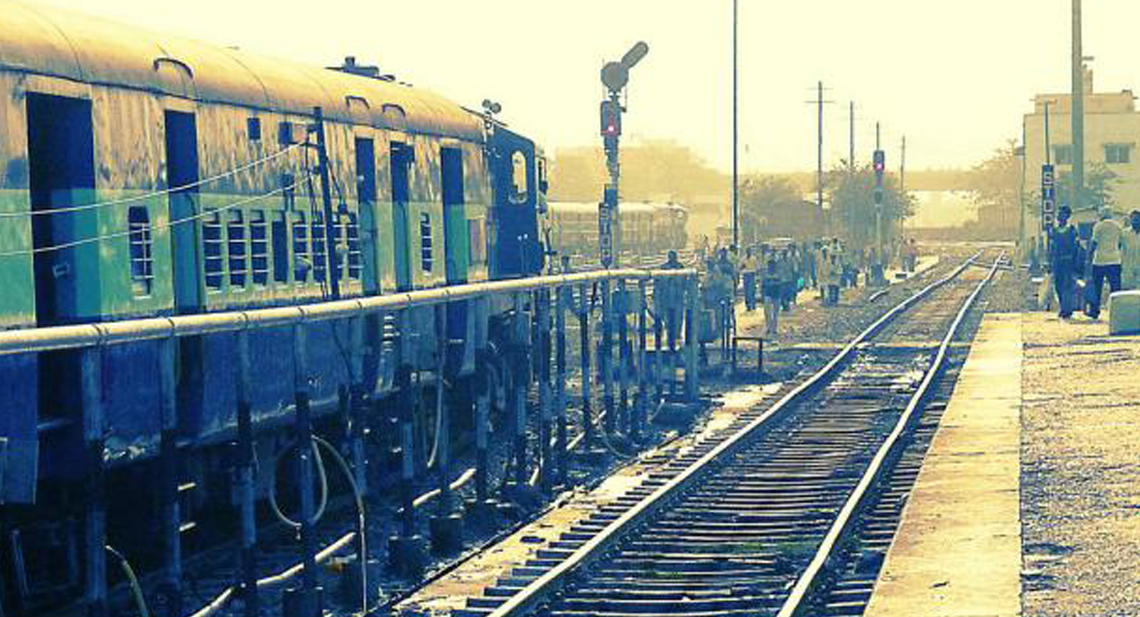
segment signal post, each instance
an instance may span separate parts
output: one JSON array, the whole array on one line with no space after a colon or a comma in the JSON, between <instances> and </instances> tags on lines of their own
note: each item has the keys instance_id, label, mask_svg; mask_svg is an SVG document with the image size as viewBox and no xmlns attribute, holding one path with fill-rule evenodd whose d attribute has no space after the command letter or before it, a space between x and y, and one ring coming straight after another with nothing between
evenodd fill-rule
<instances>
[{"instance_id":1,"label":"signal post","mask_svg":"<svg viewBox=\"0 0 1140 617\"><path fill-rule=\"evenodd\" d=\"M648 45L644 42L638 42L618 61L606 62L601 71L601 79L609 95L600 104L601 133L606 156L609 181L604 190L603 199L599 206L599 248L602 266L609 268L618 266L621 243L621 227L619 207L619 186L620 178L619 145L622 114L626 109L621 106L620 95L628 82L629 72L648 52Z\"/></svg>"}]
</instances>

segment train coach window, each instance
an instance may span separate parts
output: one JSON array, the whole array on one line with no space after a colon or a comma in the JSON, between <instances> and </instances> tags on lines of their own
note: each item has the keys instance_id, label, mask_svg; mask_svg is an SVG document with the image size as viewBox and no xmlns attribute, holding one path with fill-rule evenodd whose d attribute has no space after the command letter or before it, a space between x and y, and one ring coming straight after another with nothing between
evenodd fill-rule
<instances>
[{"instance_id":1,"label":"train coach window","mask_svg":"<svg viewBox=\"0 0 1140 617\"><path fill-rule=\"evenodd\" d=\"M148 210L145 206L135 206L128 209L129 240L130 254L130 270L133 295L140 297L150 295L153 282L153 242Z\"/></svg>"},{"instance_id":2,"label":"train coach window","mask_svg":"<svg viewBox=\"0 0 1140 617\"><path fill-rule=\"evenodd\" d=\"M423 272L428 273L432 272L433 264L433 244L431 218L428 213L421 213L419 226L420 230L420 246L421 268Z\"/></svg>"},{"instance_id":3,"label":"train coach window","mask_svg":"<svg viewBox=\"0 0 1140 617\"><path fill-rule=\"evenodd\" d=\"M340 212L335 212L332 216L333 226L332 250L331 253L332 257L331 262L334 269L334 275L336 280L342 280L344 276L344 258L347 253L344 228L345 222L345 218Z\"/></svg>"},{"instance_id":4,"label":"train coach window","mask_svg":"<svg viewBox=\"0 0 1140 617\"><path fill-rule=\"evenodd\" d=\"M251 117L247 119L247 130L248 136L251 141L261 141L261 126L260 119L255 117Z\"/></svg>"},{"instance_id":5,"label":"train coach window","mask_svg":"<svg viewBox=\"0 0 1140 617\"><path fill-rule=\"evenodd\" d=\"M525 204L528 196L527 167L527 160L523 152L517 150L511 155L512 175L512 188L510 196L510 201L515 204Z\"/></svg>"},{"instance_id":6,"label":"train coach window","mask_svg":"<svg viewBox=\"0 0 1140 617\"><path fill-rule=\"evenodd\" d=\"M313 215L310 227L310 232L312 249L311 254L311 262L314 273L314 280L318 282L326 281L327 259L325 235L323 216L318 212Z\"/></svg>"},{"instance_id":7,"label":"train coach window","mask_svg":"<svg viewBox=\"0 0 1140 617\"><path fill-rule=\"evenodd\" d=\"M350 279L358 280L361 278L362 266L362 260L360 242L360 229L358 215L350 212L347 216L347 249L348 275Z\"/></svg>"},{"instance_id":8,"label":"train coach window","mask_svg":"<svg viewBox=\"0 0 1140 617\"><path fill-rule=\"evenodd\" d=\"M288 242L285 212L272 212L273 218L271 228L273 278L276 283L288 283Z\"/></svg>"},{"instance_id":9,"label":"train coach window","mask_svg":"<svg viewBox=\"0 0 1140 617\"><path fill-rule=\"evenodd\" d=\"M247 250L245 238L244 215L239 209L228 212L227 231L227 254L229 265L230 286L235 287L245 287L248 270Z\"/></svg>"},{"instance_id":10,"label":"train coach window","mask_svg":"<svg viewBox=\"0 0 1140 617\"><path fill-rule=\"evenodd\" d=\"M250 241L252 278L255 285L265 286L268 282L269 268L267 223L264 210L251 210L250 215Z\"/></svg>"},{"instance_id":11,"label":"train coach window","mask_svg":"<svg viewBox=\"0 0 1140 617\"><path fill-rule=\"evenodd\" d=\"M219 214L215 211L211 211L203 219L203 236L204 258L205 282L208 290L221 290L223 283L224 266L222 229Z\"/></svg>"},{"instance_id":12,"label":"train coach window","mask_svg":"<svg viewBox=\"0 0 1140 617\"><path fill-rule=\"evenodd\" d=\"M296 283L304 283L308 281L308 274L312 267L312 258L310 252L308 238L308 228L304 212L296 212L293 226L294 279Z\"/></svg>"}]
</instances>

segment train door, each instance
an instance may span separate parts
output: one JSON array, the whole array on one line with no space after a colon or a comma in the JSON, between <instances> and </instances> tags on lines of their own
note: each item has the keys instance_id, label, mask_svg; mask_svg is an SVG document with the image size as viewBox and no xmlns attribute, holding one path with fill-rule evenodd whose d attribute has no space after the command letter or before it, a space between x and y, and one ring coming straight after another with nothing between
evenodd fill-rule
<instances>
[{"instance_id":1,"label":"train door","mask_svg":"<svg viewBox=\"0 0 1140 617\"><path fill-rule=\"evenodd\" d=\"M198 312L202 307L201 288L199 284L200 261L198 234L199 226L194 224L174 224L172 230L172 241L175 306L179 314ZM182 187L196 184L199 177L199 166L195 116L189 113L165 111L165 148L168 187ZM198 190L196 186L171 192L168 197L170 221L176 221L191 218L197 214Z\"/></svg>"},{"instance_id":2,"label":"train door","mask_svg":"<svg viewBox=\"0 0 1140 617\"><path fill-rule=\"evenodd\" d=\"M468 233L464 202L463 163L461 149L443 147L441 153L442 199L444 208L445 260L446 283L450 285L466 283L468 279Z\"/></svg>"},{"instance_id":3,"label":"train door","mask_svg":"<svg viewBox=\"0 0 1140 617\"><path fill-rule=\"evenodd\" d=\"M94 190L94 151L91 101L50 95L28 94L27 101L29 171L31 206L35 212L68 207L84 201L84 194ZM98 211L81 211L33 216L33 245L37 251L34 257L37 326L50 326L72 321L77 317L75 307L80 283L72 251L44 250L77 239L79 230L84 227L97 234L97 225L89 224L98 217Z\"/></svg>"},{"instance_id":4,"label":"train door","mask_svg":"<svg viewBox=\"0 0 1140 617\"><path fill-rule=\"evenodd\" d=\"M177 224L176 221L192 219L198 214L198 189L195 185L199 179L199 164L196 120L194 114L167 110L165 114L165 153L168 188L189 187L172 191L168 195L169 218L172 223L171 236L172 264L175 311L180 314L200 313L204 306L201 276L200 226L197 222ZM204 340L200 337L181 337L177 343L177 398L181 415L194 414L201 404L203 370Z\"/></svg>"},{"instance_id":5,"label":"train door","mask_svg":"<svg viewBox=\"0 0 1140 617\"><path fill-rule=\"evenodd\" d=\"M494 155L492 161L493 197L497 232L492 269L494 278L508 278L541 273L544 256L539 236L535 151L533 142L502 127L497 127L491 139Z\"/></svg>"},{"instance_id":6,"label":"train door","mask_svg":"<svg viewBox=\"0 0 1140 617\"><path fill-rule=\"evenodd\" d=\"M365 237L370 238L372 243L377 242L375 215L377 191L374 141L370 138L356 137L355 142L355 164L361 228L365 231ZM380 293L379 276L379 267L376 250L365 251L363 274L363 290L366 295L373 295Z\"/></svg>"},{"instance_id":7,"label":"train door","mask_svg":"<svg viewBox=\"0 0 1140 617\"><path fill-rule=\"evenodd\" d=\"M394 261L398 291L409 291L412 287L411 262L409 234L408 205L410 194L410 167L413 156L413 150L408 144L392 142L390 148L390 166L393 214L393 223Z\"/></svg>"},{"instance_id":8,"label":"train door","mask_svg":"<svg viewBox=\"0 0 1140 617\"><path fill-rule=\"evenodd\" d=\"M33 245L36 251L33 258L36 290L36 318L38 327L52 326L75 321L78 317L76 308L84 278L78 270L77 254L94 244L59 251L52 248L68 242L91 237L98 233L98 211L93 210L45 214L43 212L91 202L95 185L93 128L91 102L86 100L30 93L27 98L29 189L32 211L41 214L33 216ZM53 417L66 417L70 411L80 408L78 397L80 372L77 353L70 351L41 353L38 365L38 392L41 421Z\"/></svg>"},{"instance_id":9,"label":"train door","mask_svg":"<svg viewBox=\"0 0 1140 617\"><path fill-rule=\"evenodd\" d=\"M442 198L444 210L444 241L446 282L449 286L467 283L469 279L469 232L465 209L462 150L456 148L442 147L441 152L441 170ZM464 301L447 304L447 337L449 341L464 341L462 348L449 347L448 371L453 374L473 363L473 352L470 344L474 330L469 315L471 303Z\"/></svg>"}]
</instances>

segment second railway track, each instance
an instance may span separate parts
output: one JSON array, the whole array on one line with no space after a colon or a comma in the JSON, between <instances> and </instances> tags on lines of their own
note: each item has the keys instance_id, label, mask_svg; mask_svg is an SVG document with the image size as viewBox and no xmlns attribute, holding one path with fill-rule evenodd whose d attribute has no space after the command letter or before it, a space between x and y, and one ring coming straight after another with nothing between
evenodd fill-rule
<instances>
[{"instance_id":1,"label":"second railway track","mask_svg":"<svg viewBox=\"0 0 1140 617\"><path fill-rule=\"evenodd\" d=\"M656 472L622 498L599 509L468 604L465 615L695 615L792 615L827 605L841 610L846 601L856 607L870 589L824 574L853 567L850 538L862 506L876 498L877 479L889 474L902 449L896 447L915 425L965 315L996 271L997 261L988 273L971 268L981 254L895 307L847 345L831 362L769 407L745 411L729 426Z\"/></svg>"}]
</instances>

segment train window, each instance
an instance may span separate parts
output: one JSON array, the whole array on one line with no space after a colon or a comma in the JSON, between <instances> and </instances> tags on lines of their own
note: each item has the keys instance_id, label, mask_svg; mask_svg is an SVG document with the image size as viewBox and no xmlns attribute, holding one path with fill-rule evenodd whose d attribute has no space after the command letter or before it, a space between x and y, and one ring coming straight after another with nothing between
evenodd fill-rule
<instances>
[{"instance_id":1,"label":"train window","mask_svg":"<svg viewBox=\"0 0 1140 617\"><path fill-rule=\"evenodd\" d=\"M518 204L525 204L528 196L527 169L527 160L525 154L521 151L516 150L511 156L512 174L512 188L510 196L511 203Z\"/></svg>"},{"instance_id":2,"label":"train window","mask_svg":"<svg viewBox=\"0 0 1140 617\"><path fill-rule=\"evenodd\" d=\"M288 242L285 212L273 212L273 218L271 228L272 258L273 280L278 283L288 283Z\"/></svg>"},{"instance_id":3,"label":"train window","mask_svg":"<svg viewBox=\"0 0 1140 617\"><path fill-rule=\"evenodd\" d=\"M485 235L485 219L479 218L468 220L468 237L469 261L474 264L480 264L485 262L487 255Z\"/></svg>"},{"instance_id":4,"label":"train window","mask_svg":"<svg viewBox=\"0 0 1140 617\"><path fill-rule=\"evenodd\" d=\"M362 260L360 242L360 229L358 215L350 212L347 216L347 247L348 275L350 279L358 280L361 278L362 266Z\"/></svg>"},{"instance_id":5,"label":"train window","mask_svg":"<svg viewBox=\"0 0 1140 617\"><path fill-rule=\"evenodd\" d=\"M538 181L538 185L540 192L545 193L547 192L549 188L547 166L547 161L542 158L537 159Z\"/></svg>"},{"instance_id":6,"label":"train window","mask_svg":"<svg viewBox=\"0 0 1140 617\"><path fill-rule=\"evenodd\" d=\"M231 210L228 215L227 228L227 254L229 266L229 278L231 287L245 287L248 269L248 257L245 236L244 217L241 210Z\"/></svg>"},{"instance_id":7,"label":"train window","mask_svg":"<svg viewBox=\"0 0 1140 617\"><path fill-rule=\"evenodd\" d=\"M255 117L251 117L247 119L247 130L248 136L251 141L261 141L261 126L260 119Z\"/></svg>"},{"instance_id":8,"label":"train window","mask_svg":"<svg viewBox=\"0 0 1140 617\"><path fill-rule=\"evenodd\" d=\"M323 216L321 213L317 212L313 216L310 227L312 250L311 254L312 260L311 262L314 273L314 280L318 282L324 282L326 279L327 265L327 260L325 234Z\"/></svg>"},{"instance_id":9,"label":"train window","mask_svg":"<svg viewBox=\"0 0 1140 617\"><path fill-rule=\"evenodd\" d=\"M135 206L128 209L129 240L130 254L130 270L133 295L141 297L150 295L153 282L153 241L148 210L146 206Z\"/></svg>"},{"instance_id":10,"label":"train window","mask_svg":"<svg viewBox=\"0 0 1140 617\"><path fill-rule=\"evenodd\" d=\"M251 210L250 215L250 245L252 278L255 285L265 286L268 282L269 270L268 237L267 223L264 210Z\"/></svg>"},{"instance_id":11,"label":"train window","mask_svg":"<svg viewBox=\"0 0 1140 617\"><path fill-rule=\"evenodd\" d=\"M304 283L308 281L308 273L313 268L308 239L308 228L304 212L296 212L293 226L294 279L296 283Z\"/></svg>"},{"instance_id":12,"label":"train window","mask_svg":"<svg viewBox=\"0 0 1140 617\"><path fill-rule=\"evenodd\" d=\"M344 274L344 257L347 253L347 249L345 245L345 235L344 230L345 218L341 213L337 212L333 214L333 222L332 257L331 261L333 265L336 279L342 281Z\"/></svg>"},{"instance_id":13,"label":"train window","mask_svg":"<svg viewBox=\"0 0 1140 617\"><path fill-rule=\"evenodd\" d=\"M219 214L215 211L209 211L204 218L202 226L203 236L205 282L208 290L220 290L223 285L224 266L222 228Z\"/></svg>"},{"instance_id":14,"label":"train window","mask_svg":"<svg viewBox=\"0 0 1140 617\"><path fill-rule=\"evenodd\" d=\"M433 266L433 245L431 219L429 213L421 213L419 226L420 228L420 245L421 271L431 273Z\"/></svg>"}]
</instances>

